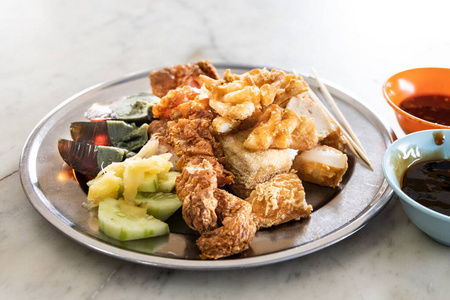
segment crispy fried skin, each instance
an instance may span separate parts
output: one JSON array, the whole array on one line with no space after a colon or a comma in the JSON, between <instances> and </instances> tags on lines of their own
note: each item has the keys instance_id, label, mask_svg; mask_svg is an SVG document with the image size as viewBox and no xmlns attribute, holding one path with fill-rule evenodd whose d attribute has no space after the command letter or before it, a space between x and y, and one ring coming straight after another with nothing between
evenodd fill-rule
<instances>
[{"instance_id":1,"label":"crispy fried skin","mask_svg":"<svg viewBox=\"0 0 450 300\"><path fill-rule=\"evenodd\" d=\"M205 119L179 119L177 122L173 121L169 121L168 124L169 139L174 146L178 156L186 155L190 156L199 155L213 156L219 158L223 157L223 153L220 145L214 138L209 130L210 121Z\"/></svg>"},{"instance_id":2,"label":"crispy fried skin","mask_svg":"<svg viewBox=\"0 0 450 300\"><path fill-rule=\"evenodd\" d=\"M197 241L197 245L202 252L200 256L203 259L218 259L239 253L248 249L251 241L255 235L257 228L251 212L252 208L249 203L221 189L216 189L214 195L218 201L216 211L219 217L222 221L222 226L212 231L205 232Z\"/></svg>"},{"instance_id":3,"label":"crispy fried skin","mask_svg":"<svg viewBox=\"0 0 450 300\"><path fill-rule=\"evenodd\" d=\"M163 97L171 90L187 85L196 88L201 88L200 74L215 79L219 79L218 73L215 67L208 61L200 61L193 65L185 64L177 65L152 71L149 76L153 94L159 97Z\"/></svg>"},{"instance_id":4,"label":"crispy fried skin","mask_svg":"<svg viewBox=\"0 0 450 300\"><path fill-rule=\"evenodd\" d=\"M148 133L152 136L153 135L161 136L162 137L166 137L168 133L167 130L167 121L165 120L153 120L149 125L148 129Z\"/></svg>"},{"instance_id":5,"label":"crispy fried skin","mask_svg":"<svg viewBox=\"0 0 450 300\"><path fill-rule=\"evenodd\" d=\"M177 155L181 157L176 166L181 170L181 174L176 181L176 192L182 203L182 212L183 218L189 227L200 232L202 236L198 239L197 244L201 252L201 259L216 259L239 253L247 249L256 231L256 226L251 213L251 205L243 200L218 188L218 187L234 183L233 174L225 169L222 164L225 160L221 147L209 130L211 123L211 119L203 119L189 118L190 114L188 112L187 117L167 122L168 139L175 149Z\"/></svg>"},{"instance_id":6,"label":"crispy fried skin","mask_svg":"<svg viewBox=\"0 0 450 300\"><path fill-rule=\"evenodd\" d=\"M212 156L197 155L193 156L183 155L176 165L179 170L183 170L185 166L190 164L195 165L200 164L204 160L208 161L211 165L212 169L214 170L217 181L218 188L224 186L229 185L234 183L234 175L230 171L226 170L222 164L220 163L218 159Z\"/></svg>"},{"instance_id":7,"label":"crispy fried skin","mask_svg":"<svg viewBox=\"0 0 450 300\"><path fill-rule=\"evenodd\" d=\"M206 119L211 120L214 118L214 114L211 109L209 105L209 98L204 98L206 99L194 100L190 101L179 105L170 110L170 120L187 119Z\"/></svg>"},{"instance_id":8,"label":"crispy fried skin","mask_svg":"<svg viewBox=\"0 0 450 300\"><path fill-rule=\"evenodd\" d=\"M261 116L259 121L244 143L244 147L252 151L259 151L271 148L278 149L285 149L290 148L302 151L311 149L318 144L318 138L316 133L314 119L306 116L299 117L295 112L288 109L284 109L277 105L270 105L267 109Z\"/></svg>"},{"instance_id":9,"label":"crispy fried skin","mask_svg":"<svg viewBox=\"0 0 450 300\"><path fill-rule=\"evenodd\" d=\"M294 173L288 173L286 174L279 174L270 180L256 186L250 195L246 200L251 204L253 216L258 228L265 228L277 225L309 216L312 210L312 206L307 204L305 200L305 194L302 182Z\"/></svg>"},{"instance_id":10,"label":"crispy fried skin","mask_svg":"<svg viewBox=\"0 0 450 300\"><path fill-rule=\"evenodd\" d=\"M149 125L148 132L152 139L156 139L159 143L158 148L158 153L162 154L163 153L170 153L173 155L170 159L174 166L171 170L175 170L175 166L176 166L180 158L176 154L175 150L168 138L168 128L166 120L153 120Z\"/></svg>"},{"instance_id":11,"label":"crispy fried skin","mask_svg":"<svg viewBox=\"0 0 450 300\"><path fill-rule=\"evenodd\" d=\"M208 94L211 108L219 115L213 123L213 127L216 132L223 133L229 132L233 130L244 120L254 115L256 112L273 103L278 105L283 103L292 97L307 90L307 83L299 76L292 74L287 74L283 71L277 70L268 71L267 69L254 69L241 75L236 75L227 70L222 80L215 80L205 76L200 76L203 83L202 89Z\"/></svg>"},{"instance_id":12,"label":"crispy fried skin","mask_svg":"<svg viewBox=\"0 0 450 300\"><path fill-rule=\"evenodd\" d=\"M183 218L189 227L202 233L214 230L217 226L217 216L215 212L217 205L217 200L214 196L214 192L217 188L217 178L211 163L207 160L204 160L199 163L187 163L183 169L181 174L176 181L176 188L177 194L182 202L182 212Z\"/></svg>"},{"instance_id":13,"label":"crispy fried skin","mask_svg":"<svg viewBox=\"0 0 450 300\"><path fill-rule=\"evenodd\" d=\"M154 118L165 119L170 119L171 115L171 110L180 105L191 101L204 99L206 96L200 89L189 87L191 86L185 86L169 91L165 96L161 98L160 102L152 108L152 113Z\"/></svg>"}]
</instances>

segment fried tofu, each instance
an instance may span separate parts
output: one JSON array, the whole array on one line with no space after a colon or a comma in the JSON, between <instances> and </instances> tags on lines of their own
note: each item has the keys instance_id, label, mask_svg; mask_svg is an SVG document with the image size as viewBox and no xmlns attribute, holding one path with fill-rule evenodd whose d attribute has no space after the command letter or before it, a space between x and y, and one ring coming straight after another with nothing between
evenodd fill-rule
<instances>
[{"instance_id":1,"label":"fried tofu","mask_svg":"<svg viewBox=\"0 0 450 300\"><path fill-rule=\"evenodd\" d=\"M259 182L261 183L271 179L276 175L282 173L288 173L292 165L292 159L291 152L286 149L281 150L277 149L270 149L254 152L248 150L244 148L243 144L250 132L248 131L244 131L233 134L222 135L217 138L222 146L222 150L227 158L226 168L235 175L235 184L231 186L234 193L242 198L246 198Z\"/></svg>"},{"instance_id":2,"label":"fried tofu","mask_svg":"<svg viewBox=\"0 0 450 300\"><path fill-rule=\"evenodd\" d=\"M348 160L347 155L336 149L325 145L320 145L312 149L302 152L295 157L293 164L293 169L296 170L299 178L304 181L310 182L324 186L335 187L340 183L348 167Z\"/></svg>"},{"instance_id":3,"label":"fried tofu","mask_svg":"<svg viewBox=\"0 0 450 300\"><path fill-rule=\"evenodd\" d=\"M252 205L252 212L258 228L266 228L310 216L312 210L312 206L307 204L305 200L305 194L302 182L294 173L278 174L269 181L257 185L246 200Z\"/></svg>"},{"instance_id":4,"label":"fried tofu","mask_svg":"<svg viewBox=\"0 0 450 300\"><path fill-rule=\"evenodd\" d=\"M341 130L337 124L329 117L319 104L315 103L310 97L308 93L305 92L295 97L292 97L286 107L286 108L294 111L300 116L306 116L314 118L315 122L316 131L320 144L329 146L337 149L341 151L344 151L346 143Z\"/></svg>"}]
</instances>

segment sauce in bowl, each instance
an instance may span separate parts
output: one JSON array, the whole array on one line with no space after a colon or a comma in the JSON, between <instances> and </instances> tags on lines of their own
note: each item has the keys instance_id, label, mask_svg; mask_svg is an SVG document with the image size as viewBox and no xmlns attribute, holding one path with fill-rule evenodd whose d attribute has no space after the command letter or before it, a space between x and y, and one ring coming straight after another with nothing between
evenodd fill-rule
<instances>
[{"instance_id":1,"label":"sauce in bowl","mask_svg":"<svg viewBox=\"0 0 450 300\"><path fill-rule=\"evenodd\" d=\"M417 162L409 167L404 174L401 187L404 192L411 198L421 204L437 212L450 216L450 160L431 160L429 161Z\"/></svg>"},{"instance_id":2,"label":"sauce in bowl","mask_svg":"<svg viewBox=\"0 0 450 300\"><path fill-rule=\"evenodd\" d=\"M421 95L407 98L401 102L399 107L406 112L421 119L431 122L436 123L443 125L450 126L450 96L442 95Z\"/></svg>"}]
</instances>

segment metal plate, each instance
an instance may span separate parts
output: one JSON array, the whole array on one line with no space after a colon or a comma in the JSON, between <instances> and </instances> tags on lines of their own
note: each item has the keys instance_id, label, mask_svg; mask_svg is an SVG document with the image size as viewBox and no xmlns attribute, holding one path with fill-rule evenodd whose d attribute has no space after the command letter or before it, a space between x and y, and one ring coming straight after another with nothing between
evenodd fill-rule
<instances>
[{"instance_id":1,"label":"metal plate","mask_svg":"<svg viewBox=\"0 0 450 300\"><path fill-rule=\"evenodd\" d=\"M63 162L59 155L57 148L58 137L70 139L69 126L71 122L85 120L84 113L91 103L114 100L128 95L151 91L148 78L149 70L128 75L120 79L94 86L75 95L65 101L48 114L35 128L27 140L22 153L20 165L20 174L23 188L31 203L43 217L69 237L97 251L125 260L155 266L179 269L193 269L202 270L253 267L283 261L311 253L333 244L345 238L363 226L385 206L391 197L392 191L386 182L382 173L381 165L383 154L392 141L388 127L367 107L347 92L324 81L365 148L374 168L373 172L349 153L350 167L339 189L322 188L311 184L305 184L307 201L313 204L315 209L310 218L259 231L253 240L250 249L236 256L214 261L208 260L200 260L195 242L198 236L187 230L179 215L175 215L168 221L172 231L170 235L137 241L121 242L110 239L98 231L94 216L90 215L82 206L87 196L74 179L71 171ZM223 73L226 67L237 73L242 73L254 68L247 66L217 65L218 71ZM310 76L302 75L310 86L320 96L316 83Z\"/></svg>"}]
</instances>

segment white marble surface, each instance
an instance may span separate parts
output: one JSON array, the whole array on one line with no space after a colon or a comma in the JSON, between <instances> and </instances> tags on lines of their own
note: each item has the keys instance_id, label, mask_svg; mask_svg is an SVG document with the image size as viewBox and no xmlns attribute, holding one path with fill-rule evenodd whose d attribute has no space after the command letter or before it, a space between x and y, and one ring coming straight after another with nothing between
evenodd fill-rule
<instances>
[{"instance_id":1,"label":"white marble surface","mask_svg":"<svg viewBox=\"0 0 450 300\"><path fill-rule=\"evenodd\" d=\"M199 272L161 269L118 260L90 250L65 236L46 221L29 203L20 185L18 164L21 150L33 127L53 108L66 98L96 83L116 78L130 72L205 59L214 61L276 66L295 69L306 74L313 65L322 77L339 84L357 95L393 126L397 134L401 135L391 110L384 102L380 86L390 75L407 68L430 66L450 67L450 39L448 17L449 5L444 1L274 1L52 1L20 1L4 0L0 6L1 65L0 156L0 236L0 299L139 299L143 298L224 299L254 298L259 299L448 299L450 295L450 248L432 241L408 220L396 198L363 229L335 245L310 255L278 264L243 270Z\"/></svg>"}]
</instances>

